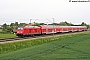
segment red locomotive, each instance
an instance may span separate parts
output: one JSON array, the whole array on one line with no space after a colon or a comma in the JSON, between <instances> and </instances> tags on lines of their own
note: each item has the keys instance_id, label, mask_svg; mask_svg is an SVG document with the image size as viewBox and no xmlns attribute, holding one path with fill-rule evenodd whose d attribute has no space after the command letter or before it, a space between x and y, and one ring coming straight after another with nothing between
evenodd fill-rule
<instances>
[{"instance_id":1,"label":"red locomotive","mask_svg":"<svg viewBox=\"0 0 90 60\"><path fill-rule=\"evenodd\" d=\"M56 26L48 25L45 25L41 26L37 27L39 26L31 26L19 27L17 31L16 35L22 37L23 36L27 36L32 35L30 36L34 35L47 34L58 33L67 32L71 32L82 31L86 31L87 29L87 27L85 26Z\"/></svg>"}]
</instances>

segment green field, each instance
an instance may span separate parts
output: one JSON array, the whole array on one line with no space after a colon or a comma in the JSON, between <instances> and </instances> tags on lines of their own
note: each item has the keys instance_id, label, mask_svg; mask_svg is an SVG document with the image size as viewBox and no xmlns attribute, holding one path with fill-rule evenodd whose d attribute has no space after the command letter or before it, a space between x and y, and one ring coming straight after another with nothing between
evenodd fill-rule
<instances>
[{"instance_id":1,"label":"green field","mask_svg":"<svg viewBox=\"0 0 90 60\"><path fill-rule=\"evenodd\" d=\"M62 38L56 37L59 39L53 40L50 42L49 42L42 44L37 44L33 46L21 49L18 49L18 50L6 53L0 54L0 60L90 60L90 32L88 33L80 34L72 35L68 35L64 37L64 35ZM27 45L29 43L28 41ZM24 42L23 43L24 45Z\"/></svg>"},{"instance_id":2,"label":"green field","mask_svg":"<svg viewBox=\"0 0 90 60\"><path fill-rule=\"evenodd\" d=\"M18 37L14 34L0 34L0 39L9 38L13 38Z\"/></svg>"},{"instance_id":3,"label":"green field","mask_svg":"<svg viewBox=\"0 0 90 60\"><path fill-rule=\"evenodd\" d=\"M2 29L0 29L0 32L2 32Z\"/></svg>"},{"instance_id":4,"label":"green field","mask_svg":"<svg viewBox=\"0 0 90 60\"><path fill-rule=\"evenodd\" d=\"M17 37L15 34L5 33L1 30L3 29L0 29L0 39L10 38L14 38Z\"/></svg>"}]
</instances>

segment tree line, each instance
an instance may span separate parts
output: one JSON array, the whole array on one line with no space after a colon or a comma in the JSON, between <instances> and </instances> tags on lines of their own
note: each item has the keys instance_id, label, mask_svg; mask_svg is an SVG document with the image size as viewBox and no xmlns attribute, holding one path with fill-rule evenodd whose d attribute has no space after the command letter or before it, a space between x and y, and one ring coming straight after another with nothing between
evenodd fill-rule
<instances>
[{"instance_id":1,"label":"tree line","mask_svg":"<svg viewBox=\"0 0 90 60\"><path fill-rule=\"evenodd\" d=\"M27 24L25 23L20 23L20 24L17 22L13 23L9 24L11 25L6 24L6 23L2 25L2 33L13 33L13 30L15 30L19 27L21 26L25 26Z\"/></svg>"},{"instance_id":2,"label":"tree line","mask_svg":"<svg viewBox=\"0 0 90 60\"><path fill-rule=\"evenodd\" d=\"M28 25L25 23L20 23L16 22L14 23L9 24L11 25L7 25L6 23L2 25L3 29L2 27L2 33L13 33L13 30L15 30L19 27ZM65 21L66 22L55 23L49 24L47 25L53 25L66 26L87 26L87 28L90 28L89 25L84 22L80 23L82 24L77 25L70 23L69 23ZM38 23L34 22L33 25L34 26L46 25L48 24L43 23Z\"/></svg>"}]
</instances>

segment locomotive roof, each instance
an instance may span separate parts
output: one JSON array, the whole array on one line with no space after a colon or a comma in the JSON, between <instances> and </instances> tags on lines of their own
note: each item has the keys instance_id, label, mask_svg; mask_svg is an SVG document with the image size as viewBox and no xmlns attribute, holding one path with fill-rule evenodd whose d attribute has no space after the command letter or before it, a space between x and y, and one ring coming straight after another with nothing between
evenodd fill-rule
<instances>
[{"instance_id":1,"label":"locomotive roof","mask_svg":"<svg viewBox=\"0 0 90 60\"><path fill-rule=\"evenodd\" d=\"M23 28L40 28L37 26L26 26Z\"/></svg>"}]
</instances>

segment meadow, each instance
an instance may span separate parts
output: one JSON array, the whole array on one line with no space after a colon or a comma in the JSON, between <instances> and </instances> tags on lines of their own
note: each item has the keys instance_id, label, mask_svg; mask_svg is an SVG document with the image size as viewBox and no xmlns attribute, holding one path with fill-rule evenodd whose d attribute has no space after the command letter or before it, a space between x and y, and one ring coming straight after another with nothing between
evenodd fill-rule
<instances>
[{"instance_id":1,"label":"meadow","mask_svg":"<svg viewBox=\"0 0 90 60\"><path fill-rule=\"evenodd\" d=\"M75 34L62 36L55 37L45 38L40 38L35 40L31 40L18 42L8 43L4 44L0 44L0 60L90 60L90 32L86 33Z\"/></svg>"},{"instance_id":2,"label":"meadow","mask_svg":"<svg viewBox=\"0 0 90 60\"><path fill-rule=\"evenodd\" d=\"M0 29L0 39L11 38L13 38L17 37L15 34L11 33L6 33L1 30L3 29Z\"/></svg>"},{"instance_id":3,"label":"meadow","mask_svg":"<svg viewBox=\"0 0 90 60\"><path fill-rule=\"evenodd\" d=\"M2 29L0 29L0 32L2 32Z\"/></svg>"},{"instance_id":4,"label":"meadow","mask_svg":"<svg viewBox=\"0 0 90 60\"><path fill-rule=\"evenodd\" d=\"M0 34L0 39L11 38L13 38L18 37L14 34Z\"/></svg>"}]
</instances>

